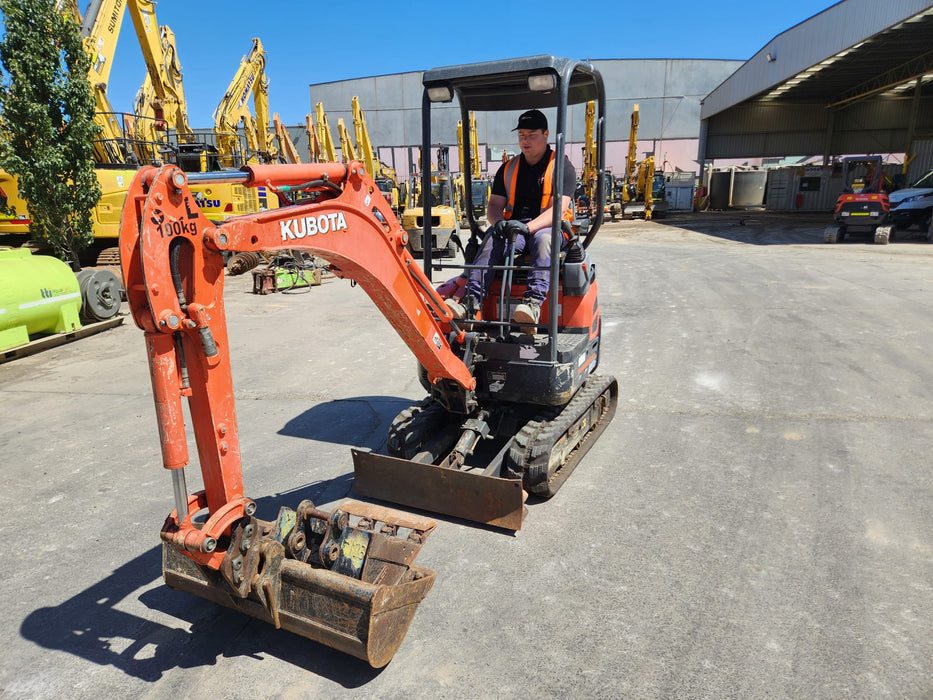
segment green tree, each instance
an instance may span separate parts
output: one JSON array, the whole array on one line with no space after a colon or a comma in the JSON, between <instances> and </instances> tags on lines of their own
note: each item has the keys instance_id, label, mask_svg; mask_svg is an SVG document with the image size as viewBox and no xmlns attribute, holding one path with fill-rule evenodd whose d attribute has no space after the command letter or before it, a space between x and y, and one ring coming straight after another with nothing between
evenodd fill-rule
<instances>
[{"instance_id":1,"label":"green tree","mask_svg":"<svg viewBox=\"0 0 933 700\"><path fill-rule=\"evenodd\" d=\"M93 144L100 131L94 120L95 103L87 76L91 58L84 50L77 25L73 20L55 9L54 0L0 0L6 33L0 45L0 60L3 70L0 79L0 167L17 176L20 195L27 201L31 220L30 236L38 242L47 242L59 256L77 266L78 252L93 241L91 212L100 198L101 190L94 171Z\"/></svg>"}]
</instances>

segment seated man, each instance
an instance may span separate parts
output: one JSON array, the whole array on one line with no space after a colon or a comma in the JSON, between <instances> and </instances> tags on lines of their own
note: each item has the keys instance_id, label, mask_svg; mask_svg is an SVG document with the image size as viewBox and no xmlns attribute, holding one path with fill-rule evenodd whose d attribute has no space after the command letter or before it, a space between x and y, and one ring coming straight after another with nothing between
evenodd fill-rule
<instances>
[{"instance_id":1,"label":"seated man","mask_svg":"<svg viewBox=\"0 0 933 700\"><path fill-rule=\"evenodd\" d=\"M487 206L487 220L492 226L473 262L479 268L470 270L466 293L461 303L449 298L446 302L456 319L474 319L491 285L494 273L487 268L503 264L507 242L501 221L512 220L524 223L527 231L516 235L515 255L528 250L534 269L529 272L523 302L516 307L512 320L518 323L537 324L540 317L540 307L549 292L552 225L552 187L555 155L548 144L548 124L544 114L536 109L521 114L516 127L521 154L502 164L496 174ZM571 203L575 187L575 170L569 160L565 161L560 195L563 219L572 219ZM524 333L535 333L534 324L521 328ZM568 240L562 236L562 248Z\"/></svg>"}]
</instances>

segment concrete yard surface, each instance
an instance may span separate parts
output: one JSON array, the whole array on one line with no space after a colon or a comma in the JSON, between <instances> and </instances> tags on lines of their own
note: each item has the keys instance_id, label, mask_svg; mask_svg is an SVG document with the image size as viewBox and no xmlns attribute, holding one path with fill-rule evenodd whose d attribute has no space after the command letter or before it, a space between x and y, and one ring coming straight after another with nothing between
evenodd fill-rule
<instances>
[{"instance_id":1,"label":"concrete yard surface","mask_svg":"<svg viewBox=\"0 0 933 700\"><path fill-rule=\"evenodd\" d=\"M0 631L4 644L0 691L2 698L625 697L923 698L933 695L933 248L917 238L879 246L857 239L833 246L821 242L828 215L713 212L606 224L593 244L603 324L599 373L615 375L621 391L614 420L555 498L532 503L522 531L514 535L441 516L416 561L438 573L393 661L382 670L208 601L167 589L161 581L159 528L173 507L171 480L163 469L142 332L129 320L113 330L0 365L0 506L6 514L0 527ZM246 492L266 520L307 497L326 510L352 495L351 447L382 452L390 420L423 396L413 356L360 288L334 278L304 293L255 296L248 276L228 278L225 291ZM188 487L200 488L194 445Z\"/></svg>"}]
</instances>

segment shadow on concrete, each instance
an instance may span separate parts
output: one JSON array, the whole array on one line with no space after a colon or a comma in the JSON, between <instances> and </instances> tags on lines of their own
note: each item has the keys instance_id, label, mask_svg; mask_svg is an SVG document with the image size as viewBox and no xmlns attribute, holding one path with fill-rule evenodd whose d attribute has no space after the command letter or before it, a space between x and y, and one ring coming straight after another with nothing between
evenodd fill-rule
<instances>
[{"instance_id":1,"label":"shadow on concrete","mask_svg":"<svg viewBox=\"0 0 933 700\"><path fill-rule=\"evenodd\" d=\"M730 211L673 212L660 219L652 219L652 223L679 228L722 239L752 245L793 245L824 244L824 229L832 223L832 212L779 212L760 210L728 210ZM891 243L926 243L925 234L914 227L908 230L896 229ZM847 235L845 239L836 245L859 244L874 244L872 234L855 232Z\"/></svg>"},{"instance_id":2,"label":"shadow on concrete","mask_svg":"<svg viewBox=\"0 0 933 700\"><path fill-rule=\"evenodd\" d=\"M38 608L27 615L19 629L22 637L44 648L67 652L101 666L113 666L128 675L149 682L155 682L172 669L188 669L214 665L219 657L258 657L270 655L326 678L347 688L361 687L380 674L381 669L372 669L366 662L189 594L174 591L163 585L152 585L161 581L161 547L154 547L122 565L100 581L56 606ZM323 492L339 488L347 489L353 475L346 475L344 484L318 483L288 493L257 499L260 513L277 513L280 506L294 507L305 498L324 503ZM144 617L126 611L138 601L155 614ZM172 618L165 624L151 618Z\"/></svg>"},{"instance_id":3,"label":"shadow on concrete","mask_svg":"<svg viewBox=\"0 0 933 700\"><path fill-rule=\"evenodd\" d=\"M415 400L394 397L376 396L366 396L335 400L314 406L287 422L279 432L281 435L325 442L377 449L383 444L390 424L397 414L415 404Z\"/></svg>"},{"instance_id":4,"label":"shadow on concrete","mask_svg":"<svg viewBox=\"0 0 933 700\"><path fill-rule=\"evenodd\" d=\"M728 211L676 212L659 219L653 219L652 223L684 229L726 240L753 245L795 245L823 243L823 230L831 221L831 212L771 212L763 210L730 210Z\"/></svg>"}]
</instances>

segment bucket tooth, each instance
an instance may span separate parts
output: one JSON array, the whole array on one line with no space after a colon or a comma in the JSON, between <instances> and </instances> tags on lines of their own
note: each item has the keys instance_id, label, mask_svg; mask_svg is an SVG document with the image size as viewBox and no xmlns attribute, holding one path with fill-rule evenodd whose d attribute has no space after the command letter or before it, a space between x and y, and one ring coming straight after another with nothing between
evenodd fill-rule
<instances>
[{"instance_id":1,"label":"bucket tooth","mask_svg":"<svg viewBox=\"0 0 933 700\"><path fill-rule=\"evenodd\" d=\"M377 669L389 662L401 644L420 602L432 587L436 573L412 563L435 522L378 506L346 502L330 513L318 510L307 500L294 511L283 507L275 523L250 518L234 529L229 549L219 572L191 559L171 543L163 543L163 573L166 584L173 589L189 592L367 661ZM313 551L306 561L294 555ZM330 564L323 567L314 560L320 557ZM251 535L247 540L240 535L245 531Z\"/></svg>"}]
</instances>

